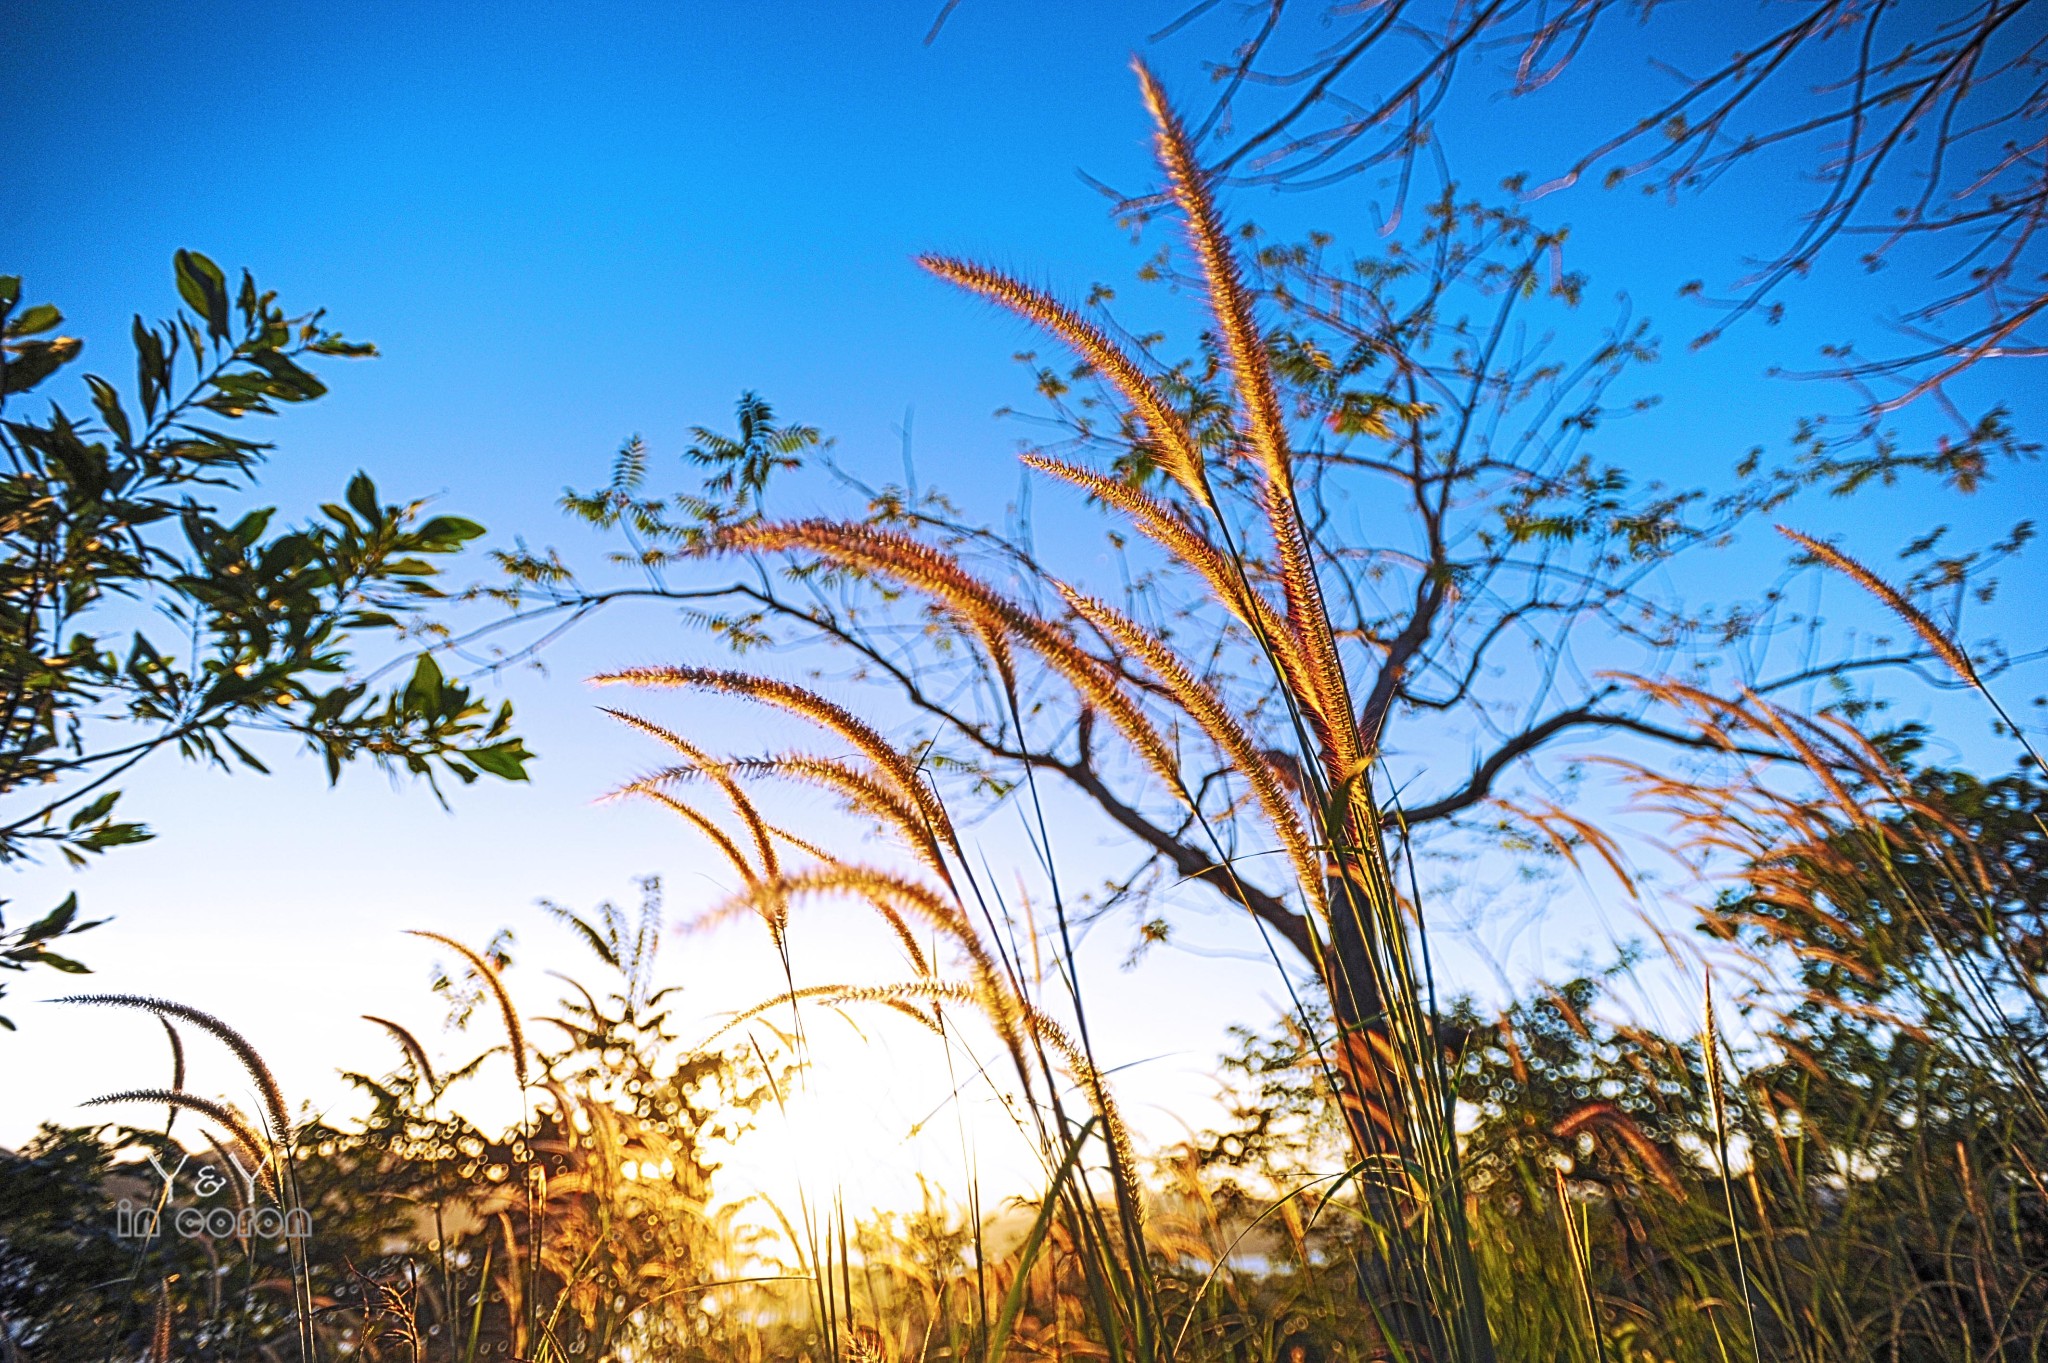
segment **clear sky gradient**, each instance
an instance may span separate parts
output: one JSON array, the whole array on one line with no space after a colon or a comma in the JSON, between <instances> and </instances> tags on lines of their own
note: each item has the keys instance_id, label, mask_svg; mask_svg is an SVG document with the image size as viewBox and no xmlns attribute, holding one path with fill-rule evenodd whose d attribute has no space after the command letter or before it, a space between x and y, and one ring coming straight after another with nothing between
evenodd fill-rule
<instances>
[{"instance_id":1,"label":"clear sky gradient","mask_svg":"<svg viewBox=\"0 0 2048 1363\"><path fill-rule=\"evenodd\" d=\"M382 348L377 361L328 368L332 396L262 432L281 444L260 495L290 508L330 498L355 470L513 537L595 556L555 509L563 486L599 483L622 436L643 433L668 480L693 423L725 428L744 388L836 437L847 468L880 481L900 477L905 412L918 476L995 517L1018 485L1012 454L1029 429L990 414L1031 402L1021 330L916 271L911 255L932 248L982 257L1077 293L1099 279L1187 335L1186 308L1133 287L1132 272L1160 238L1133 243L1078 171L1124 187L1147 182L1146 126L1126 63L1141 50L1177 89L1205 90L1198 63L1222 42L1220 20L1150 44L1180 4L1062 5L966 0L928 47L936 0L868 5L107 3L17 0L0 23L0 74L9 90L0 197L0 271L23 275L29 301L56 301L88 344L84 367L126 376L128 315L171 310L170 254L195 247ZM163 759L130 784L130 802L161 836L80 876L50 866L8 876L17 912L78 889L90 913L119 919L77 943L100 988L163 993L218 1012L246 1030L303 1097L340 1102L332 1070L386 1063L366 1011L434 1025L429 949L398 934L419 925L481 941L503 923L521 931L517 988L537 1002L568 947L530 907L539 895L584 908L658 872L679 915L717 897L703 852L651 812L592 803L648 754L597 716L580 678L606 665L675 660L697 644L669 616L620 612L573 636L535 673L504 681L539 760L531 786L482 785L453 795L453 813L360 771L329 792L314 762L289 760L275 778L223 777ZM1749 326L1698 356L1682 345L1707 319L1672 296L1688 277L1724 282L1790 229L1785 177L1766 166L1697 213L1586 188L1542 202L1538 214L1573 224L1575 263L1595 277L1588 315L1604 321L1620 291L1663 319L1671 356L1651 377L1666 406L1601 451L1655 477L1712 484L1750 444L1782 445L1793 419L1835 396L1759 376L1772 362L1798 366L1887 307L1881 283L1840 268L1799 286L1784 327ZM1158 1137L1212 1067L1225 1022L1270 1018L1278 980L1231 957L1162 951L1126 973L1127 926L1110 923L1088 947L1116 1062ZM161 1082L161 1039L133 1017L75 1018L33 1001L61 990L32 975L7 1000L23 1032L0 1038L0 1144L100 1092ZM1527 168L1543 178L1657 76L1600 51L1544 103L1463 108L1444 130L1472 184ZM740 930L671 942L670 969L704 1019L765 997L779 978L763 940ZM1311 195L1238 194L1232 211L1285 231L1316 225L1368 247L1378 191L1363 183ZM1814 514L1882 558L1929 519L1918 492ZM2043 490L2037 467L2010 474L1992 498L1938 512L1976 534L2004 527ZM827 923L794 944L816 979L887 957ZM844 1105L832 1122L873 1125L883 1146L929 1110L929 1093ZM1080 574L1103 552L1092 522L1049 530ZM1777 544L1749 544L1730 554L1730 592L1783 559ZM1187 932L1193 946L1241 951L1246 934L1220 913ZM999 815L990 845L1017 851ZM2039 600L2038 570L2014 579Z\"/></svg>"}]
</instances>

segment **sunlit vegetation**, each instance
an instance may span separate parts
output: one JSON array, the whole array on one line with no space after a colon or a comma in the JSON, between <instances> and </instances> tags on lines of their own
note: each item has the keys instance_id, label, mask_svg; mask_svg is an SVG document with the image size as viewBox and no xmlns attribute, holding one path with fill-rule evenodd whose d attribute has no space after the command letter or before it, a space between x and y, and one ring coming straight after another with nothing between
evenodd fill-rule
<instances>
[{"instance_id":1,"label":"sunlit vegetation","mask_svg":"<svg viewBox=\"0 0 2048 1363\"><path fill-rule=\"evenodd\" d=\"M676 1036L651 976L657 920L607 910L580 924L595 954L552 1017L517 1021L501 1010L491 956L457 954L449 1002L498 1042L444 1074L402 1028L382 1072L352 1076L373 1102L362 1124L271 1134L264 1120L183 1103L169 1124L49 1130L0 1172L0 1225L9 1251L0 1307L28 1327L22 1357L292 1357L302 1292L316 1355L388 1359L1135 1356L1209 1359L1388 1356L1398 1298L1372 1299L1397 1240L1385 1233L1315 1042L1333 1033L1318 1009L1228 1058L1236 1120L1123 1171L1104 1145L1086 1060L1025 1042L1019 1088L1035 1083L1050 1169L1043 1202L973 1212L939 1194L918 1214L784 1210L786 1235L769 1238L711 1204L713 1149L793 1079L785 1043L802 1007L768 1006L771 1051ZM1730 966L1769 973L1779 1005L1749 1010L1750 1034L1665 1033L1632 1023L1612 995L1640 958L1530 994L1496 1016L1447 1008L1472 1247L1494 1347L1507 1358L2031 1358L2048 1320L2048 1216L2042 1208L2042 970L2041 785L1899 768L1840 751L1859 800L1757 786L1735 808L1705 797L1687 815L1697 837L1755 840L1752 870L1704 915ZM161 1210L252 1201L309 1209L311 1238L120 1238L108 1208L114 1191L147 1202L163 1185L140 1153L267 1170L198 1195L188 1180ZM999 1038L1009 985L911 979L895 986L807 986L807 997L915 1009L925 1024ZM518 1081L530 1115L511 1130L484 1132L458 1115L465 1088ZM480 1063L510 1045L508 1021L529 1037L525 1081ZM129 1095L140 1112L175 1100L176 1085ZM181 1036L212 1029L161 1007Z\"/></svg>"},{"instance_id":2,"label":"sunlit vegetation","mask_svg":"<svg viewBox=\"0 0 2048 1363\"><path fill-rule=\"evenodd\" d=\"M1584 451L1609 388L1652 348L1625 317L1576 365L1500 348L1530 299L1576 305L1583 282L1552 267L1560 238L1447 192L1416 241L1356 266L1231 230L1167 94L1140 70L1167 193L1187 240L1155 268L1202 303L1201 353L1176 366L1087 306L969 261L927 256L932 274L1028 320L1070 357L1032 365L1065 439L1025 460L1040 483L1099 511L1135 573L1114 601L910 487L883 490L853 519L772 517L767 489L821 445L750 395L737 438L699 432L697 489L652 495L645 447L628 444L609 489L568 501L664 593L668 574L736 568L728 585L688 592L710 627L707 655L595 678L650 756L614 793L670 811L734 890L712 917L753 924L779 952L821 911L860 914L901 956L888 978L803 978L705 1033L678 1021L689 968L658 975L661 905L560 917L590 953L548 1015L521 1013L506 978L531 964L423 926L463 1059L382 1018L391 1049L350 1074L368 1115L335 1125L303 1120L260 1057L266 1019L221 1019L182 1000L81 993L166 1038L161 1070L108 1075L107 1125L51 1128L0 1165L0 1338L9 1359L872 1360L2020 1360L2048 1349L2048 796L2037 762L1991 778L1926 762L1925 736L1864 698L1795 706L1815 677L1921 666L2025 743L1994 693L2004 655L1976 655L1921 603L1931 585L1968 588L2026 535L1900 586L1824 541L1792 532L1800 567L1893 619L1901 639L1835 660L1735 675L1706 661L1736 640L1765 640L1764 613L1702 617L1660 584L1743 527L1796 518L1799 494L1912 476L1972 487L2016 444L2001 428L1924 452L1807 442L1786 468L1747 467L1721 497L1637 484ZM870 1009L977 1056L1043 1165L1038 1187L989 1207L974 1189L933 1188L922 1209L873 1212L829 1189L764 1210L719 1183L719 1154L803 1082L814 1021ZM1210 895L1258 925L1293 993L1288 1013L1223 1059L1228 1117L1180 1146L1142 1149L1099 1062L1072 942L1078 916L1177 893ZM1615 790L1696 875L1691 918L1572 977L1484 1006L1436 975L1420 860L1487 834L1640 893L1621 837L1521 779L1571 734L1600 734ZM991 797L1018 802L1054 870L1063 835L1052 793L1120 828L1142 863L1105 892L1044 875L1031 903L989 872L971 822ZM349 742L369 755L516 776L522 747L424 672ZM517 552L488 596L527 618L605 605L555 554ZM1448 714L1476 717L1478 767L1417 787L1386 740ZM184 1086L187 1045L226 1046L261 1100L249 1111ZM791 681L770 644L804 644L855 659L867 688ZM1334 507L1393 491L1404 543L1348 540ZM417 526L365 489L349 505L425 553L470 537L466 525ZM719 706L789 746L742 752L689 719ZM486 1085L517 1095L518 1120L488 1131L463 1114ZM1677 1023L1628 1004L1650 980L1687 999ZM158 670L78 663L98 685L153 686ZM259 342L285 324L251 288L241 314ZM792 827L791 786L842 808ZM196 1163L231 1174L203 1186L163 1174ZM201 270L194 305L230 318ZM192 732L232 748L227 715ZM289 673L264 695L310 702Z\"/></svg>"}]
</instances>

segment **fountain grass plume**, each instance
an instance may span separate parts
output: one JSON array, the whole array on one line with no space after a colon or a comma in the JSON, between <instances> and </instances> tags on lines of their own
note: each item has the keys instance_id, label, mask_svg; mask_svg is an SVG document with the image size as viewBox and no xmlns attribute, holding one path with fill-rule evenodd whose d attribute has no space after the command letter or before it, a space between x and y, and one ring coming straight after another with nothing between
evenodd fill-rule
<instances>
[{"instance_id":1,"label":"fountain grass plume","mask_svg":"<svg viewBox=\"0 0 2048 1363\"><path fill-rule=\"evenodd\" d=\"M360 1016L382 1028L396 1040L415 1068L420 1078L424 1080L430 1091L438 1087L436 1075L425 1048L411 1031L395 1021L380 1016L364 1014Z\"/></svg>"},{"instance_id":2,"label":"fountain grass plume","mask_svg":"<svg viewBox=\"0 0 2048 1363\"><path fill-rule=\"evenodd\" d=\"M126 1103L161 1103L176 1109L191 1111L214 1122L230 1133L251 1159L252 1166L260 1167L266 1163L263 1153L266 1143L244 1119L226 1104L174 1089L144 1088L115 1092L87 1100L83 1106L102 1106Z\"/></svg>"},{"instance_id":3,"label":"fountain grass plume","mask_svg":"<svg viewBox=\"0 0 2048 1363\"><path fill-rule=\"evenodd\" d=\"M498 972L485 957L457 939L434 931L413 929L408 934L441 944L461 955L478 975L497 1003L507 1035L515 1076L522 1090L527 1086L529 1073L526 1044L523 1025Z\"/></svg>"},{"instance_id":4,"label":"fountain grass plume","mask_svg":"<svg viewBox=\"0 0 2048 1363\"><path fill-rule=\"evenodd\" d=\"M282 1091L272 1071L251 1042L221 1019L195 1008L152 996L120 993L69 995L56 1002L141 1009L162 1019L173 1018L200 1029L226 1044L258 1088L265 1116L277 1144L289 1146L294 1130ZM177 1054L176 1068L182 1077L182 1047Z\"/></svg>"}]
</instances>

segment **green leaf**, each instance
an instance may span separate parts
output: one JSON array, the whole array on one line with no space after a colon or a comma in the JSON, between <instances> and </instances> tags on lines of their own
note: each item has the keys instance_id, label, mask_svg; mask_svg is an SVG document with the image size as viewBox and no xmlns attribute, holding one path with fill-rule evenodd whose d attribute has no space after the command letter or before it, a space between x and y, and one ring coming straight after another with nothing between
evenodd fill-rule
<instances>
[{"instance_id":1,"label":"green leaf","mask_svg":"<svg viewBox=\"0 0 2048 1363\"><path fill-rule=\"evenodd\" d=\"M94 828L74 841L76 846L90 852L99 853L111 847L128 845L153 840L155 835L144 825L137 823L107 823Z\"/></svg>"},{"instance_id":2,"label":"green leaf","mask_svg":"<svg viewBox=\"0 0 2048 1363\"><path fill-rule=\"evenodd\" d=\"M146 421L154 420L159 400L169 388L170 374L163 337L144 324L138 314L132 321L131 332L137 358L138 393Z\"/></svg>"},{"instance_id":3,"label":"green leaf","mask_svg":"<svg viewBox=\"0 0 2048 1363\"><path fill-rule=\"evenodd\" d=\"M109 813L119 798L119 791L106 794L82 808L71 816L68 827L74 831L102 818Z\"/></svg>"},{"instance_id":4,"label":"green leaf","mask_svg":"<svg viewBox=\"0 0 2048 1363\"><path fill-rule=\"evenodd\" d=\"M181 249L173 257L179 292L187 304L207 321L209 334L215 339L225 341L230 337L230 300L223 272L213 261L199 253Z\"/></svg>"},{"instance_id":5,"label":"green leaf","mask_svg":"<svg viewBox=\"0 0 2048 1363\"><path fill-rule=\"evenodd\" d=\"M275 513L276 508L260 508L250 512L237 521L230 532L235 540L245 546L254 545L261 537Z\"/></svg>"},{"instance_id":6,"label":"green leaf","mask_svg":"<svg viewBox=\"0 0 2048 1363\"><path fill-rule=\"evenodd\" d=\"M65 933L76 918L78 907L77 896L74 892L48 914L22 931L20 939L25 945L52 939Z\"/></svg>"},{"instance_id":7,"label":"green leaf","mask_svg":"<svg viewBox=\"0 0 2048 1363\"><path fill-rule=\"evenodd\" d=\"M83 342L79 338L61 337L48 341L25 342L10 348L14 352L0 357L0 395L24 392L33 388L63 365L76 358L82 349Z\"/></svg>"},{"instance_id":8,"label":"green leaf","mask_svg":"<svg viewBox=\"0 0 2048 1363\"><path fill-rule=\"evenodd\" d=\"M378 352L374 342L351 342L333 334L323 334L309 343L307 347L312 353L341 358L367 358L376 357Z\"/></svg>"},{"instance_id":9,"label":"green leaf","mask_svg":"<svg viewBox=\"0 0 2048 1363\"><path fill-rule=\"evenodd\" d=\"M28 308L6 324L5 334L10 337L34 335L53 328L62 322L62 314L54 305L42 304Z\"/></svg>"},{"instance_id":10,"label":"green leaf","mask_svg":"<svg viewBox=\"0 0 2048 1363\"><path fill-rule=\"evenodd\" d=\"M274 382L266 386L270 394L286 401L307 401L323 396L327 391L326 387L318 378L295 363L288 357L274 350L260 350L251 355L250 359L264 370Z\"/></svg>"},{"instance_id":11,"label":"green leaf","mask_svg":"<svg viewBox=\"0 0 2048 1363\"><path fill-rule=\"evenodd\" d=\"M410 677L373 696L365 683L319 689L350 674L357 644L369 631L398 633L432 597L437 563L483 533L481 525L453 516L428 518L403 499L384 506L368 474L356 475L333 516L269 536L290 510L222 512L193 494L195 487L243 485L272 447L207 428L205 415L271 412L326 392L305 356L374 353L323 329L319 312L289 317L241 271L237 298L215 261L185 249L172 262L181 303L163 323L132 316L137 412L127 412L121 374L83 376L95 412L88 423L54 407L36 420L0 421L0 437L16 457L16 484L1 510L21 523L7 536L51 582L44 599L69 640L20 633L15 679L34 715L14 754L26 780L77 770L105 751L140 752L167 745L192 760L261 771L265 763L240 741L254 731L289 731L326 757L330 778L356 760L434 783L525 779L530 754L485 702L423 655ZM0 392L27 392L81 354L83 342L57 333L64 319L54 306L22 307L19 280L0 279ZM52 819L31 832L0 836L0 855L46 846L71 865L86 866L95 853L151 836L147 827L117 815L112 796L79 780ZM190 657L169 659L142 637L116 652L123 615L93 611L115 601L159 601L189 639ZM42 926L51 936L77 931L74 903ZM11 923L0 929L0 953L28 946ZM178 368L188 358L200 373L195 392Z\"/></svg>"},{"instance_id":12,"label":"green leaf","mask_svg":"<svg viewBox=\"0 0 2048 1363\"><path fill-rule=\"evenodd\" d=\"M108 427L118 438L124 446L132 443L132 431L129 420L121 405L118 393L110 383L96 375L86 375L85 380L91 392L94 403Z\"/></svg>"},{"instance_id":13,"label":"green leaf","mask_svg":"<svg viewBox=\"0 0 2048 1363\"><path fill-rule=\"evenodd\" d=\"M367 472L358 472L351 480L347 488L346 497L348 504L360 514L368 524L375 525L380 521L382 511L373 482Z\"/></svg>"},{"instance_id":14,"label":"green leaf","mask_svg":"<svg viewBox=\"0 0 2048 1363\"><path fill-rule=\"evenodd\" d=\"M525 781L529 779L524 765L535 756L526 750L522 740L514 739L488 746L464 751L461 756L484 772L508 781Z\"/></svg>"},{"instance_id":15,"label":"green leaf","mask_svg":"<svg viewBox=\"0 0 2048 1363\"><path fill-rule=\"evenodd\" d=\"M453 516L436 516L424 523L415 534L423 547L432 552L444 552L485 534L485 528L476 522Z\"/></svg>"},{"instance_id":16,"label":"green leaf","mask_svg":"<svg viewBox=\"0 0 2048 1363\"><path fill-rule=\"evenodd\" d=\"M407 708L423 714L432 714L438 709L444 680L441 670L431 654L422 653L418 659L414 673L406 689L405 700Z\"/></svg>"}]
</instances>

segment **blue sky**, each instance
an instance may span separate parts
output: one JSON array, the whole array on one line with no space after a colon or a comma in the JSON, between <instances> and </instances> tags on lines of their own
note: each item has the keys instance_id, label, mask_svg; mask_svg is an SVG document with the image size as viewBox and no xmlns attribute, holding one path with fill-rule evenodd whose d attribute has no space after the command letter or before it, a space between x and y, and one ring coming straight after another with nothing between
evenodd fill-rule
<instances>
[{"instance_id":1,"label":"blue sky","mask_svg":"<svg viewBox=\"0 0 2048 1363\"><path fill-rule=\"evenodd\" d=\"M1031 397L1012 355L1025 333L920 275L910 257L933 247L993 260L1041 281L1123 284L1157 240L1134 244L1078 172L1124 186L1145 182L1147 131L1126 62L1141 49L1175 86L1195 86L1216 25L1149 47L1178 4L1083 7L965 2L929 48L932 2L851 6L128 4L44 0L16 8L0 37L10 108L0 265L89 339L86 366L124 374L127 316L168 311L172 250L196 247L382 347L383 359L331 369L332 397L279 423L263 498L296 507L331 496L354 470L489 524L493 537L587 549L554 510L563 484L593 485L628 432L671 461L696 423L724 428L743 388L835 436L848 468L882 479L901 468L897 425L914 410L917 473L993 516L1013 491L1020 426L990 414ZM160 764L131 785L130 799L162 836L78 877L47 867L18 876L7 897L37 906L75 884L91 910L120 920L79 944L105 986L171 994L231 1016L309 1093L381 1044L357 1012L433 1020L425 954L396 935L420 925L479 939L512 922L546 965L561 948L528 907L538 895L586 906L658 871L679 908L704 900L699 852L649 813L591 804L646 754L595 716L579 678L605 665L677 657L690 638L666 617L618 615L568 641L542 675L507 681L540 760L532 786L460 792L452 815L361 772L330 793L312 763L294 762L267 783ZM1538 211L1570 222L1599 316L1620 289L1664 318L1674 354L1653 375L1667 405L1606 453L1660 477L1709 483L1750 443L1781 442L1793 418L1832 399L1759 374L1859 330L1885 303L1881 282L1836 269L1802 285L1784 328L1748 327L1697 357L1681 351L1702 320L1671 297L1686 277L1728 278L1788 222L1782 168L1764 167L1698 214L1586 189L1545 201ZM1226 960L1166 952L1123 974L1124 940L1094 951L1134 1085L1164 1106L1210 1063L1224 1022L1269 1015L1273 987ZM34 979L15 990L25 1038L0 1040L11 1081L0 1142L95 1091L155 1080L154 1038L117 1018L63 1026ZM1490 104L1461 110L1444 128L1474 183L1556 166L1648 72L1594 52L1585 78L1538 106ZM724 937L679 942L674 967L708 1014L752 1002L773 984L763 943ZM1283 229L1323 225L1365 245L1376 222L1371 184L1310 195L1239 194L1233 211ZM1927 519L1917 491L1817 511L1817 529L1857 531L1878 557ZM1943 517L1984 531L2040 501L2038 467ZM1778 561L1775 544L1731 550L1731 579ZM821 929L819 958L861 951ZM1071 550L1099 554L1087 525L1073 525ZM1139 298L1137 309L1183 319L1173 303ZM1214 945L1243 945L1217 922Z\"/></svg>"}]
</instances>

